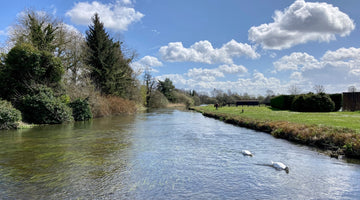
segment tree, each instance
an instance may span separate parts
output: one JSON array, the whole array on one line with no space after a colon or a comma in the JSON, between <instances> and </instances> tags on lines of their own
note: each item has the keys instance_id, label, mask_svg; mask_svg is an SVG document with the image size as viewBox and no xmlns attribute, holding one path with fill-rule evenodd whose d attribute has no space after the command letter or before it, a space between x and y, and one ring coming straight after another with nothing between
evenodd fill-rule
<instances>
[{"instance_id":1,"label":"tree","mask_svg":"<svg viewBox=\"0 0 360 200\"><path fill-rule=\"evenodd\" d=\"M27 94L31 89L32 85L38 84L45 85L49 87L54 88L58 87L64 71L63 67L59 58L55 58L50 52L44 51L40 51L34 47L30 44L23 43L17 45L10 50L5 59L5 66L1 69L0 74L0 96L5 99L9 100L13 100L18 97Z\"/></svg>"},{"instance_id":2,"label":"tree","mask_svg":"<svg viewBox=\"0 0 360 200\"><path fill-rule=\"evenodd\" d=\"M150 73L149 70L145 70L144 76L144 80L146 88L145 102L145 106L148 107L150 106L150 103L152 95L154 92L156 88L156 82L155 80Z\"/></svg>"},{"instance_id":3,"label":"tree","mask_svg":"<svg viewBox=\"0 0 360 200\"><path fill-rule=\"evenodd\" d=\"M159 79L158 84L158 90L163 93L166 98L171 102L173 102L175 101L175 97L173 93L173 92L175 88L175 87L172 82L169 78L166 78L164 81L160 81Z\"/></svg>"},{"instance_id":4,"label":"tree","mask_svg":"<svg viewBox=\"0 0 360 200\"><path fill-rule=\"evenodd\" d=\"M288 92L292 95L297 95L301 93L301 89L296 85L295 84L291 85L288 89Z\"/></svg>"},{"instance_id":5,"label":"tree","mask_svg":"<svg viewBox=\"0 0 360 200\"><path fill-rule=\"evenodd\" d=\"M25 43L30 43L36 48L41 51L48 51L54 53L60 44L56 44L55 40L58 36L58 30L60 22L58 20L54 19L48 14L46 12L42 12L30 10L21 13L20 17L17 19L18 23L11 29L12 31L10 35L10 39L12 43L16 44Z\"/></svg>"},{"instance_id":6,"label":"tree","mask_svg":"<svg viewBox=\"0 0 360 200\"><path fill-rule=\"evenodd\" d=\"M315 84L314 89L317 94L325 93L325 89L323 85L316 85Z\"/></svg>"},{"instance_id":7,"label":"tree","mask_svg":"<svg viewBox=\"0 0 360 200\"><path fill-rule=\"evenodd\" d=\"M356 92L357 90L355 86L349 86L348 88L348 92Z\"/></svg>"},{"instance_id":8,"label":"tree","mask_svg":"<svg viewBox=\"0 0 360 200\"><path fill-rule=\"evenodd\" d=\"M134 86L135 81L132 76L133 71L129 65L132 59L125 58L121 50L122 42L114 42L113 40L105 30L103 24L100 19L96 13L92 19L92 24L86 32L86 43L87 45L86 62L90 67L90 77L98 90L103 94L113 94L118 96L125 97L126 95L126 88Z\"/></svg>"}]
</instances>

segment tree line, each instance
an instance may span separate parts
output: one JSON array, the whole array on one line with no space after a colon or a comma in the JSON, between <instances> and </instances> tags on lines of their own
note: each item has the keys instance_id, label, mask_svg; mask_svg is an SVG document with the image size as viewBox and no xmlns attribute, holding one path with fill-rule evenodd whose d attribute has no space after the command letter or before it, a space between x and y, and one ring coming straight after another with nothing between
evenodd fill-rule
<instances>
[{"instance_id":1,"label":"tree line","mask_svg":"<svg viewBox=\"0 0 360 200\"><path fill-rule=\"evenodd\" d=\"M123 43L110 37L97 13L92 18L92 23L86 32L85 36L48 14L31 10L27 10L17 19L17 23L12 27L8 41L8 49L1 52L0 69L0 105L1 109L0 118L1 128L11 128L16 125L14 121L22 120L29 123L44 124L62 123L68 121L89 119L95 116L100 116L122 112L131 112L135 110L136 101L139 97L139 83L130 65L134 55L123 55Z\"/></svg>"}]
</instances>

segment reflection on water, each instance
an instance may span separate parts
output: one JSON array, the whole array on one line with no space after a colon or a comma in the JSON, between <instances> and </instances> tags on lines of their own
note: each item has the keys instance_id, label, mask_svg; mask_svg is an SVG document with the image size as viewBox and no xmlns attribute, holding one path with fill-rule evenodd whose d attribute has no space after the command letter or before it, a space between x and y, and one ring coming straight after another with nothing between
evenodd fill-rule
<instances>
[{"instance_id":1,"label":"reflection on water","mask_svg":"<svg viewBox=\"0 0 360 200\"><path fill-rule=\"evenodd\" d=\"M355 199L360 196L360 165L330 158L310 148L289 143L266 134L233 126L205 117L198 113L169 110L156 110L151 112L128 116L120 116L98 119L92 121L61 125L43 126L25 130L0 132L0 199L202 199ZM280 161L290 166L290 174L266 166L272 161ZM255 156L251 157L242 156L241 150L250 149Z\"/></svg>"}]
</instances>

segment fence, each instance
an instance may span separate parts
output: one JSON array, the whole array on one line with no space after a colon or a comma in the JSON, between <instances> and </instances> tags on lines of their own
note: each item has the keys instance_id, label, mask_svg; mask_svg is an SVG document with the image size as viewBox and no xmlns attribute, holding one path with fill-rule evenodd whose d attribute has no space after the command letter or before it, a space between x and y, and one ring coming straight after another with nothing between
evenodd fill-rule
<instances>
[{"instance_id":1,"label":"fence","mask_svg":"<svg viewBox=\"0 0 360 200\"><path fill-rule=\"evenodd\" d=\"M346 111L353 111L360 110L360 92L344 92L343 95L343 110Z\"/></svg>"}]
</instances>

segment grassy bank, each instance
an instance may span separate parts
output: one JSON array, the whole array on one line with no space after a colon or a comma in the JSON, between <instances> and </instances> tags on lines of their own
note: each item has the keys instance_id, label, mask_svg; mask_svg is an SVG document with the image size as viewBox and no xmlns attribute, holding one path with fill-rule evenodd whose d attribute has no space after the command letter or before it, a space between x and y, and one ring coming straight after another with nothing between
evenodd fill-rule
<instances>
[{"instance_id":1,"label":"grassy bank","mask_svg":"<svg viewBox=\"0 0 360 200\"><path fill-rule=\"evenodd\" d=\"M276 137L290 140L299 143L317 147L327 150L330 150L334 156L343 155L350 157L360 158L360 113L356 112L313 113L305 113L274 110L269 107L222 107L217 110L212 106L206 106L192 108L206 116L222 120L228 123L269 133Z\"/></svg>"}]
</instances>

